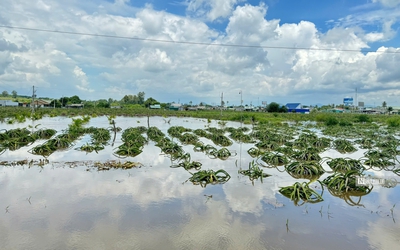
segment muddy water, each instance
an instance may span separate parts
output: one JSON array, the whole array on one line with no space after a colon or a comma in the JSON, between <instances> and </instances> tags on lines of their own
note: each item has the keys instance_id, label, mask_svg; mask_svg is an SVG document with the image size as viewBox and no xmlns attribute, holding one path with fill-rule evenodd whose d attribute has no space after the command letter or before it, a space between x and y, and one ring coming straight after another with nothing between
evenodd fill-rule
<instances>
[{"instance_id":1,"label":"muddy water","mask_svg":"<svg viewBox=\"0 0 400 250\"><path fill-rule=\"evenodd\" d=\"M185 181L192 175L182 168L170 168L171 162L151 141L137 157L124 159L142 163L141 167L125 170L96 171L91 162L119 159L113 155L113 147L108 146L102 152L88 154L72 149L55 153L48 157L50 164L43 166L0 166L0 249L397 249L400 242L400 204L392 206L400 201L400 185L394 188L386 188L376 185L371 193L361 198L355 197L344 199L332 196L326 189L321 203L298 206L278 192L279 188L297 182L288 174L275 169L263 168L272 176L253 183L246 177L236 173L241 168L247 168L252 159L247 153L252 144L235 144L227 148L238 154L226 160L210 159L202 152L193 152L192 146L183 146L185 151L191 153L192 159L202 163L202 169L225 169L232 177L227 183L220 185L208 185L204 188ZM158 126L165 134L168 127L178 125L193 129L207 126L220 127L214 120L210 125L206 120L171 118L170 125L160 117L152 117L149 126ZM0 161L8 161L43 158L26 153L34 144L16 151L7 151L0 156ZM130 118L118 117L115 124L123 129L136 126L147 126L147 118ZM48 128L65 129L72 119L66 118L46 118L37 122ZM108 127L108 120L104 117L92 118L87 126ZM381 178L393 178L390 173L382 171L370 173ZM29 123L9 125L1 124L1 128L26 127ZM328 150L323 156L338 157L342 155L334 150ZM84 136L73 148L83 144L90 139ZM114 147L122 143L118 133ZM362 155L361 151L349 156L356 158ZM239 127L238 123L229 123L225 126ZM315 183L315 187L318 191L321 187ZM324 173L321 180L329 175Z\"/></svg>"}]
</instances>

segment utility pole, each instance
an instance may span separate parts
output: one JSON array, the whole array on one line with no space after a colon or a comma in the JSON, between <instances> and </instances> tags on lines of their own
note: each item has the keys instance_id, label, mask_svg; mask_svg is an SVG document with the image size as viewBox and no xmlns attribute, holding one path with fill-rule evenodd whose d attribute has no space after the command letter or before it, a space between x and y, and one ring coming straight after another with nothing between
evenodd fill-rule
<instances>
[{"instance_id":1,"label":"utility pole","mask_svg":"<svg viewBox=\"0 0 400 250\"><path fill-rule=\"evenodd\" d=\"M222 116L222 112L223 104L224 103L223 100L223 91L221 94L221 107L220 108L221 112L221 116Z\"/></svg>"},{"instance_id":2,"label":"utility pole","mask_svg":"<svg viewBox=\"0 0 400 250\"><path fill-rule=\"evenodd\" d=\"M36 93L35 87L33 85L32 100L32 117L35 111L35 103L34 103L36 95L35 93Z\"/></svg>"},{"instance_id":3,"label":"utility pole","mask_svg":"<svg viewBox=\"0 0 400 250\"><path fill-rule=\"evenodd\" d=\"M355 97L356 101L356 112L358 112L358 100L357 91L357 87L355 90L355 95L356 99Z\"/></svg>"},{"instance_id":4,"label":"utility pole","mask_svg":"<svg viewBox=\"0 0 400 250\"><path fill-rule=\"evenodd\" d=\"M240 90L241 100L240 108L241 116L241 122L240 127L242 127L243 119L243 113L242 115L243 110L242 103L243 105L242 94L242 90Z\"/></svg>"}]
</instances>

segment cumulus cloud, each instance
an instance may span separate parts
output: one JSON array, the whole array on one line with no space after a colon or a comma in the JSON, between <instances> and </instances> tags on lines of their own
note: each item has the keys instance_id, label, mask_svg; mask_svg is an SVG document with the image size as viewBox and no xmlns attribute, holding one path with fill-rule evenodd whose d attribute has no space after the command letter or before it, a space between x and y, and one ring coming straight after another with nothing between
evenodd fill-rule
<instances>
[{"instance_id":1,"label":"cumulus cloud","mask_svg":"<svg viewBox=\"0 0 400 250\"><path fill-rule=\"evenodd\" d=\"M187 10L199 12L200 16L181 16L158 10L149 5L139 9L131 7L127 1L100 1L96 4L71 2L61 4L55 0L27 2L4 0L7 10L0 8L0 18L15 26L134 38L130 39L27 31L15 29L2 29L0 37L0 80L8 85L18 82L21 89L34 85L42 86L43 95L77 94L88 99L111 98L120 99L125 94L134 94L141 91L163 102L169 102L171 98L198 103L202 101L213 103L217 97L215 92L224 92L224 96L233 104L239 104L238 90L245 89L243 97L245 104L260 97L265 100L284 102L295 101L304 102L314 98L316 102L339 103L344 95L353 94L355 87L361 88L359 99L369 100L387 98L388 104L397 102L395 96L387 95L390 90L394 93L400 85L394 65L398 65L397 48L388 46L375 52L363 53L362 49L369 49L372 44L396 39L399 13L398 8L383 8L351 15L338 20L334 26L323 32L315 23L308 21L288 23L268 18L268 6L264 4L252 5L238 0L224 1L205 1L199 0L187 1ZM207 22L224 19L223 29L214 29ZM365 25L374 26L376 29L364 29ZM310 50L283 48L312 48ZM61 92L54 93L54 86ZM235 45L244 45L256 47L241 47ZM118 96L108 96L111 92Z\"/></svg>"},{"instance_id":2,"label":"cumulus cloud","mask_svg":"<svg viewBox=\"0 0 400 250\"><path fill-rule=\"evenodd\" d=\"M233 7L244 0L190 0L186 2L187 4L187 9L189 13L198 17L205 17L209 21L214 21L220 18L225 18L230 16L234 8Z\"/></svg>"},{"instance_id":3,"label":"cumulus cloud","mask_svg":"<svg viewBox=\"0 0 400 250\"><path fill-rule=\"evenodd\" d=\"M95 91L94 90L89 88L89 84L88 79L85 72L83 72L82 68L78 67L80 66L75 66L73 72L76 78L77 78L79 82L80 83L75 86L80 90L91 92Z\"/></svg>"}]
</instances>

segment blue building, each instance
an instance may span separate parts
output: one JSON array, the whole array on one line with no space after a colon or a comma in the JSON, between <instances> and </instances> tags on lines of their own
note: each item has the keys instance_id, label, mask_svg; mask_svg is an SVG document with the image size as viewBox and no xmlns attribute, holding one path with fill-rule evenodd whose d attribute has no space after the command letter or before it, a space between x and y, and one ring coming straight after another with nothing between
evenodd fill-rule
<instances>
[{"instance_id":1,"label":"blue building","mask_svg":"<svg viewBox=\"0 0 400 250\"><path fill-rule=\"evenodd\" d=\"M306 108L303 108L301 104L302 103L288 103L287 102L286 107L289 113L303 113L305 114L310 112L310 109Z\"/></svg>"}]
</instances>

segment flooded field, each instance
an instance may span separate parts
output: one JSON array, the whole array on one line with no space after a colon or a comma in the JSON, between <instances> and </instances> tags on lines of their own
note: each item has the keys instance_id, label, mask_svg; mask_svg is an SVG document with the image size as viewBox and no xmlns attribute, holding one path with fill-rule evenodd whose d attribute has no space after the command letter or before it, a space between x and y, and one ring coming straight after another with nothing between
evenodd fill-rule
<instances>
[{"instance_id":1,"label":"flooded field","mask_svg":"<svg viewBox=\"0 0 400 250\"><path fill-rule=\"evenodd\" d=\"M114 127L106 117L89 118L83 128L104 128L110 131L110 139L105 143L97 143L97 150L83 150L82 146L92 145L94 129L81 135L65 148L52 151L45 156L33 153L51 139L66 133L73 118L56 117L11 124L1 123L3 138L0 163L0 249L397 249L400 242L400 202L398 135L381 132L382 141L372 133L370 142L351 137L325 135L317 125L293 124L276 128L267 126L261 130L256 127L233 122L224 123L202 119L150 117L134 118L116 117ZM39 139L12 148L5 138L5 132L26 127L32 134L41 128L54 129L57 133L46 139ZM340 168L347 165L364 177L364 182L375 183L363 189L352 190L349 186L334 188L331 180L350 173ZM193 178L202 170L224 171L205 181ZM140 141L137 132L134 137L125 131L138 127L146 142L133 146L128 141ZM301 185L292 197L283 195L297 182ZM155 127L165 135L149 135L149 127ZM385 143L390 144L392 158L385 158ZM348 140L352 145L341 144L339 139ZM343 159L341 163L334 165L334 159ZM345 185L352 180L348 174ZM312 143L301 147L302 142ZM373 158L379 152L381 158Z\"/></svg>"}]
</instances>

